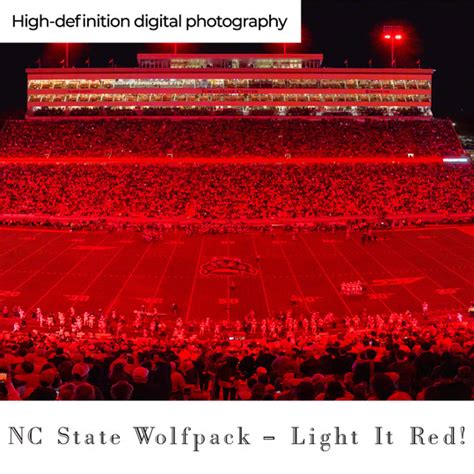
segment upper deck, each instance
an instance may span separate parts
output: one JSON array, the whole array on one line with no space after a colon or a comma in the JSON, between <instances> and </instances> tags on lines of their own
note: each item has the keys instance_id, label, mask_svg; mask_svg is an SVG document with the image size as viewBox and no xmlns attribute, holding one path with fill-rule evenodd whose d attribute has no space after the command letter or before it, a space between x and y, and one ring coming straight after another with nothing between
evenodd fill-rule
<instances>
[{"instance_id":1,"label":"upper deck","mask_svg":"<svg viewBox=\"0 0 474 474\"><path fill-rule=\"evenodd\" d=\"M147 68L160 69L164 68L179 69L247 69L251 68L260 69L289 69L316 68L321 67L323 60L323 54L179 54L137 54L137 60L140 68Z\"/></svg>"},{"instance_id":2,"label":"upper deck","mask_svg":"<svg viewBox=\"0 0 474 474\"><path fill-rule=\"evenodd\" d=\"M52 108L64 114L86 108L92 113L98 108L108 113L113 108L124 114L128 111L134 114L172 107L180 110L183 116L191 108L215 112L227 107L227 112L243 115L265 109L272 109L276 115L296 114L313 115L342 112L362 116L367 109L380 109L382 115L392 114L393 108L418 109L421 115L431 115L431 86L433 70L417 68L322 68L323 56L319 54L301 55L254 55L138 54L138 67L72 68L43 68L27 69L28 83L28 116Z\"/></svg>"}]
</instances>

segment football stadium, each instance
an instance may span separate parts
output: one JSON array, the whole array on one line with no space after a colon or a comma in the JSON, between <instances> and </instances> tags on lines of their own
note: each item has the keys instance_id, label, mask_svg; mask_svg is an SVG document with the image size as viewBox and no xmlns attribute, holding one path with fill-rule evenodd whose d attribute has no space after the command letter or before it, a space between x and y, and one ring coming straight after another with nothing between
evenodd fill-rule
<instances>
[{"instance_id":1,"label":"football stadium","mask_svg":"<svg viewBox=\"0 0 474 474\"><path fill-rule=\"evenodd\" d=\"M472 398L474 297L472 273L474 250L473 167L451 120L434 116L432 106L433 68L386 68L323 67L323 54L254 54L138 54L136 67L28 67L25 117L2 121L0 133L0 317L0 372L9 383L1 386L0 399L142 400L227 399L252 400L424 400Z\"/></svg>"}]
</instances>

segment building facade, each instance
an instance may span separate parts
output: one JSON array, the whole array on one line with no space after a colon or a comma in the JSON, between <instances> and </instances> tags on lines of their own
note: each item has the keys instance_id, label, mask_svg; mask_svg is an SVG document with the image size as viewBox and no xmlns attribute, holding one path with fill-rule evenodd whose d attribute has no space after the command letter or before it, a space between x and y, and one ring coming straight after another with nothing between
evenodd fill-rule
<instances>
[{"instance_id":1,"label":"building facade","mask_svg":"<svg viewBox=\"0 0 474 474\"><path fill-rule=\"evenodd\" d=\"M323 58L322 54L248 54L244 55L194 54L139 54L137 68L43 68L27 69L27 117L50 115L81 116L206 115L269 116L374 115L431 115L432 69L328 68L322 67Z\"/></svg>"}]
</instances>

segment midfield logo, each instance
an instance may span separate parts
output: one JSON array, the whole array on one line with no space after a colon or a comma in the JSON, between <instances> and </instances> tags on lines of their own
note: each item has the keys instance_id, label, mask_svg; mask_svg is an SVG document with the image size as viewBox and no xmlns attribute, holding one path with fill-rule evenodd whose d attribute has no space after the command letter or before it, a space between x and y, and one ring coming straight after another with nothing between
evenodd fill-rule
<instances>
[{"instance_id":1,"label":"midfield logo","mask_svg":"<svg viewBox=\"0 0 474 474\"><path fill-rule=\"evenodd\" d=\"M213 257L211 261L204 264L200 267L200 274L203 276L209 276L213 275L220 276L227 276L231 275L238 276L253 276L257 274L257 269L248 263L243 263L239 258L229 257Z\"/></svg>"}]
</instances>

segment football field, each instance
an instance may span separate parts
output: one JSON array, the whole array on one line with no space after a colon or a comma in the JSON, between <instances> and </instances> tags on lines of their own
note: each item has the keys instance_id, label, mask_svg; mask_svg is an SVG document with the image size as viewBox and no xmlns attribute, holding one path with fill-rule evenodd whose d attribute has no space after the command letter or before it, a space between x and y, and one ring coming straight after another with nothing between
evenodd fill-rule
<instances>
[{"instance_id":1,"label":"football field","mask_svg":"<svg viewBox=\"0 0 474 474\"><path fill-rule=\"evenodd\" d=\"M472 272L474 261L474 233L471 227L441 227L437 228L379 232L377 242L362 244L358 234L347 240L344 233L300 233L295 235L285 232L186 236L179 232L167 234L164 241L146 242L140 234L132 232L78 231L74 232L33 228L0 228L0 304L10 307L17 304L29 313L38 306L43 312L64 310L73 305L78 311L117 310L133 318L133 311L143 305L150 310L155 308L164 315L170 315L170 306L177 303L179 315L188 320L213 319L240 319L252 309L260 319L293 306L297 312L332 312L339 316L358 314L364 309L373 314L409 310L419 312L424 301L428 302L431 311L465 311L474 296ZM361 280L366 288L362 296L342 296L340 290L341 282Z\"/></svg>"}]
</instances>

